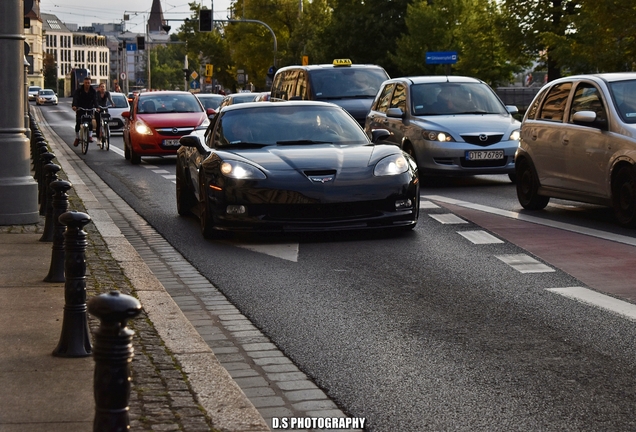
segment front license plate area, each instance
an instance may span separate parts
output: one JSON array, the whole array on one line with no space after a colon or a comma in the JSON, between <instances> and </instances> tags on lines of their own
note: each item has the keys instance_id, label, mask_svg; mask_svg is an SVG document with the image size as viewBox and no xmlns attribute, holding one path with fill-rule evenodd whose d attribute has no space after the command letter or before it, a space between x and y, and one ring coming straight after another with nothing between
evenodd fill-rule
<instances>
[{"instance_id":1,"label":"front license plate area","mask_svg":"<svg viewBox=\"0 0 636 432\"><path fill-rule=\"evenodd\" d=\"M179 139L167 139L163 141L163 146L168 147L175 147L180 146Z\"/></svg>"},{"instance_id":2,"label":"front license plate area","mask_svg":"<svg viewBox=\"0 0 636 432\"><path fill-rule=\"evenodd\" d=\"M477 160L500 160L504 158L504 150L483 150L481 151L466 151L466 160L476 161Z\"/></svg>"}]
</instances>

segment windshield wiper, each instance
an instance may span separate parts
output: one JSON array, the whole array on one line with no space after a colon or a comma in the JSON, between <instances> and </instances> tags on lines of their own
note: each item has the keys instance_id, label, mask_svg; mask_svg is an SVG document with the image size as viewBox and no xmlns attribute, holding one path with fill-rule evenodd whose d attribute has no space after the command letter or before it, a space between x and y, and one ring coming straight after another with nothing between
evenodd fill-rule
<instances>
[{"instance_id":1,"label":"windshield wiper","mask_svg":"<svg viewBox=\"0 0 636 432\"><path fill-rule=\"evenodd\" d=\"M297 140L277 141L276 144L279 145L303 145L322 144L333 144L333 142L329 141L325 141L309 140L303 139L305 140Z\"/></svg>"},{"instance_id":2,"label":"windshield wiper","mask_svg":"<svg viewBox=\"0 0 636 432\"><path fill-rule=\"evenodd\" d=\"M235 148L261 148L271 145L269 144L250 142L237 141L233 141L228 144L223 145L218 147L230 148L228 147Z\"/></svg>"}]
</instances>

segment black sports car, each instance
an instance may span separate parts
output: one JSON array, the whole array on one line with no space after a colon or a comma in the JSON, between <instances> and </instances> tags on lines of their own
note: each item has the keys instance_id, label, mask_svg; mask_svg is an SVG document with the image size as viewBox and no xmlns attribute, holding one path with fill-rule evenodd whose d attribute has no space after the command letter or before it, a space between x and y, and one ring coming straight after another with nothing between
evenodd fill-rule
<instances>
[{"instance_id":1,"label":"black sports car","mask_svg":"<svg viewBox=\"0 0 636 432\"><path fill-rule=\"evenodd\" d=\"M186 215L193 211L199 215L203 236L209 239L222 231L286 232L394 228L411 229L416 225L419 212L419 185L416 162L395 145L375 144L389 133L384 130L374 131L374 140L370 140L355 120L340 107L329 103L305 101L247 103L232 105L222 109L213 119L206 131L199 130L181 138L176 167L176 196L179 215Z\"/></svg>"}]
</instances>

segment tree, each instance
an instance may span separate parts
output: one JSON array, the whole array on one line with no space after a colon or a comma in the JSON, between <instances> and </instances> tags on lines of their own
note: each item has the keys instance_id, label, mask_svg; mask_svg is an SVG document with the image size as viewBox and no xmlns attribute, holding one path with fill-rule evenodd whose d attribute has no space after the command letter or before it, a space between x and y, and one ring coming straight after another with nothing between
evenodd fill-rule
<instances>
[{"instance_id":1,"label":"tree","mask_svg":"<svg viewBox=\"0 0 636 432\"><path fill-rule=\"evenodd\" d=\"M45 54L43 61L44 87L56 90L57 88L57 72L56 63L53 54Z\"/></svg>"}]
</instances>

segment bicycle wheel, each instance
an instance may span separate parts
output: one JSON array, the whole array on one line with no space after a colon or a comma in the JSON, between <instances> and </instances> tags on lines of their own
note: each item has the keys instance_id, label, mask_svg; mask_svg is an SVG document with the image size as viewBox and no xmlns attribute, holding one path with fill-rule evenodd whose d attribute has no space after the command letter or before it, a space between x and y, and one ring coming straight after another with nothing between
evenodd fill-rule
<instances>
[{"instance_id":1,"label":"bicycle wheel","mask_svg":"<svg viewBox=\"0 0 636 432\"><path fill-rule=\"evenodd\" d=\"M87 153L89 141L88 143L88 129L84 124L80 129L80 137L81 147L82 153L85 155Z\"/></svg>"},{"instance_id":2,"label":"bicycle wheel","mask_svg":"<svg viewBox=\"0 0 636 432\"><path fill-rule=\"evenodd\" d=\"M104 147L103 148L107 151L109 150L110 142L110 129L108 124L104 122L104 128L102 132L102 138Z\"/></svg>"},{"instance_id":3,"label":"bicycle wheel","mask_svg":"<svg viewBox=\"0 0 636 432\"><path fill-rule=\"evenodd\" d=\"M98 140L98 144L101 150L102 149L103 151L104 147L104 126L102 121L99 126L100 137Z\"/></svg>"}]
</instances>

